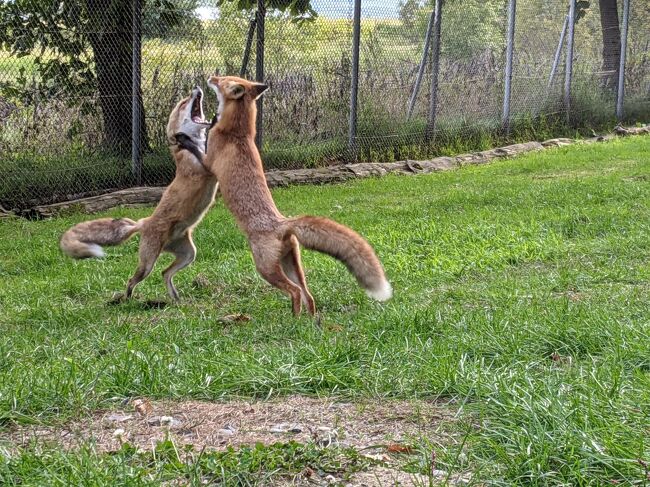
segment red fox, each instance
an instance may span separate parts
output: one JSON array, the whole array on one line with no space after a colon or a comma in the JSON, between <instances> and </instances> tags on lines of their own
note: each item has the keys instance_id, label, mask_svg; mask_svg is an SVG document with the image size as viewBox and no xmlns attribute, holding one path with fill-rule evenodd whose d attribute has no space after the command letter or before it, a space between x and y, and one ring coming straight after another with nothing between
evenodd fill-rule
<instances>
[{"instance_id":1,"label":"red fox","mask_svg":"<svg viewBox=\"0 0 650 487\"><path fill-rule=\"evenodd\" d=\"M294 315L301 314L303 304L311 315L317 313L314 300L308 289L301 263L299 245L330 255L344 263L370 297L382 301L391 299L392 289L385 276L383 268L371 246L359 235L347 227L325 218L309 216L286 218L277 209L267 185L260 156L255 144L256 101L266 90L268 86L235 77L220 77L215 75L208 80L208 84L216 93L218 99L217 122L209 131L205 165L217 177L225 204L234 216L241 230L247 235L257 270L264 279L290 296Z\"/></svg>"},{"instance_id":2,"label":"red fox","mask_svg":"<svg viewBox=\"0 0 650 487\"><path fill-rule=\"evenodd\" d=\"M140 232L139 264L133 277L128 281L125 298L130 298L136 285L148 276L161 252L170 252L176 257L172 264L162 272L168 292L172 299L178 300L178 293L173 283L173 278L176 273L193 262L197 253L192 238L192 232L214 201L218 188L217 180L203 165L206 130L210 125L204 118L202 105L203 93L199 87L195 87L190 95L179 102L171 112L166 131L176 165L176 176L164 192L158 205L151 216L135 222L127 218L115 219L106 218L80 223L66 231L59 242L64 254L74 258L100 257L104 255L102 246L119 245L136 233Z\"/></svg>"}]
</instances>

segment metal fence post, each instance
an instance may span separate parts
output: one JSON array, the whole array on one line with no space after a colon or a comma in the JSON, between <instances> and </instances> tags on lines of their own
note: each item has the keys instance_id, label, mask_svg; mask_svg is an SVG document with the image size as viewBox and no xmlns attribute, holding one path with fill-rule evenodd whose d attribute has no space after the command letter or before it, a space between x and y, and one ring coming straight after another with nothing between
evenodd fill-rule
<instances>
[{"instance_id":1,"label":"metal fence post","mask_svg":"<svg viewBox=\"0 0 650 487\"><path fill-rule=\"evenodd\" d=\"M509 0L508 9L508 25L507 34L506 57L504 93L503 105L502 124L506 134L510 134L510 112L511 90L513 63L514 40L515 30L516 4L516 0Z\"/></svg>"},{"instance_id":2,"label":"metal fence post","mask_svg":"<svg viewBox=\"0 0 650 487\"><path fill-rule=\"evenodd\" d=\"M141 87L141 4L140 0L133 0L132 7L132 113L132 174L137 185L142 183L141 113L142 110L140 93Z\"/></svg>"},{"instance_id":3,"label":"metal fence post","mask_svg":"<svg viewBox=\"0 0 650 487\"><path fill-rule=\"evenodd\" d=\"M256 81L264 83L264 65L265 31L265 16L266 12L265 5L265 0L258 0L257 3L256 24L257 36L256 63ZM263 97L260 97L257 101L256 139L255 139L257 147L261 152L263 139Z\"/></svg>"},{"instance_id":4,"label":"metal fence post","mask_svg":"<svg viewBox=\"0 0 650 487\"><path fill-rule=\"evenodd\" d=\"M555 54L553 63L547 87L547 91L550 90L553 84L559 63L566 33L569 20L568 15L565 18L558 44Z\"/></svg>"},{"instance_id":5,"label":"metal fence post","mask_svg":"<svg viewBox=\"0 0 650 487\"><path fill-rule=\"evenodd\" d=\"M626 55L628 30L629 16L630 0L624 0L621 39L621 46L620 63L618 77L617 104L616 107L616 116L619 122L622 121L624 115L623 104L624 101L625 75Z\"/></svg>"},{"instance_id":6,"label":"metal fence post","mask_svg":"<svg viewBox=\"0 0 650 487\"><path fill-rule=\"evenodd\" d=\"M361 16L361 0L354 0L353 26L351 80L349 126L348 147L353 158L356 159L357 151L357 145L356 141L357 133L357 119L358 97L359 72L360 52Z\"/></svg>"},{"instance_id":7,"label":"metal fence post","mask_svg":"<svg viewBox=\"0 0 650 487\"><path fill-rule=\"evenodd\" d=\"M430 45L434 22L435 10L432 10L429 20L426 32L421 63L420 64L413 91L409 102L407 114L407 119L411 118L417 96L419 92L427 61Z\"/></svg>"},{"instance_id":8,"label":"metal fence post","mask_svg":"<svg viewBox=\"0 0 650 487\"><path fill-rule=\"evenodd\" d=\"M430 104L427 124L425 136L427 140L431 140L435 133L435 129L437 105L439 66L440 54L441 32L441 20L442 0L435 0L435 8L433 34L434 41L432 53L432 75L430 91Z\"/></svg>"},{"instance_id":9,"label":"metal fence post","mask_svg":"<svg viewBox=\"0 0 650 487\"><path fill-rule=\"evenodd\" d=\"M250 21L249 25L249 29L247 35L247 39L246 43L242 62L242 66L240 70L240 77L245 77L248 66L252 44L253 38L255 33L256 25L256 19L254 16Z\"/></svg>"},{"instance_id":10,"label":"metal fence post","mask_svg":"<svg viewBox=\"0 0 650 487\"><path fill-rule=\"evenodd\" d=\"M565 79L564 90L564 105L566 112L567 123L571 123L571 93L572 73L574 42L575 20L575 14L576 0L570 0L568 28L568 35L566 51Z\"/></svg>"}]
</instances>

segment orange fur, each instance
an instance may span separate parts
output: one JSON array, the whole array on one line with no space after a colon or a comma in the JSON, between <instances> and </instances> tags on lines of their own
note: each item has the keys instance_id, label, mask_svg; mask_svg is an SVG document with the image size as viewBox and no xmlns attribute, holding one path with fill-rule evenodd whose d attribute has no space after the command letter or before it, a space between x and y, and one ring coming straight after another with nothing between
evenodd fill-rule
<instances>
[{"instance_id":1,"label":"orange fur","mask_svg":"<svg viewBox=\"0 0 650 487\"><path fill-rule=\"evenodd\" d=\"M219 97L218 122L209 132L208 145L205 161L206 166L218 179L225 204L233 214L241 230L247 235L257 269L264 279L291 297L294 314L299 314L304 304L312 316L316 310L314 301L307 287L300 259L299 243L310 249L323 252L343 262L370 296L380 300L390 299L392 292L381 265L372 247L359 235L351 229L326 218L306 216L294 218L285 218L276 207L267 185L260 156L254 141L256 112L255 100L266 90L266 86L239 78L213 76L207 81Z\"/></svg>"},{"instance_id":2,"label":"orange fur","mask_svg":"<svg viewBox=\"0 0 650 487\"><path fill-rule=\"evenodd\" d=\"M76 259L80 259L105 256L101 246L111 246L118 245L127 240L139 230L136 222L127 218L103 218L77 224L64 233L60 241L60 247L65 254Z\"/></svg>"},{"instance_id":3,"label":"orange fur","mask_svg":"<svg viewBox=\"0 0 650 487\"><path fill-rule=\"evenodd\" d=\"M197 104L201 103L202 93L197 87L192 95L180 101L170 115L167 127L167 133L176 167L175 178L165 190L159 203L152 215L136 222L126 219L115 220L103 219L80 223L67 231L61 239L61 247L66 254L76 258L102 255L84 250L88 248L101 251L101 245L117 245L135 233L140 232L139 264L135 273L128 283L124 298L130 298L136 285L149 275L161 252L169 252L175 255L175 261L162 272L169 295L174 299L178 299L178 293L173 283L174 274L194 261L196 249L192 240L192 231L201 220L214 201L218 186L216 178L204 168L203 162L189 151L183 149L176 144L175 135L180 132L186 133L198 147L205 147L205 131L209 123L196 121L204 114L197 115Z\"/></svg>"}]
</instances>

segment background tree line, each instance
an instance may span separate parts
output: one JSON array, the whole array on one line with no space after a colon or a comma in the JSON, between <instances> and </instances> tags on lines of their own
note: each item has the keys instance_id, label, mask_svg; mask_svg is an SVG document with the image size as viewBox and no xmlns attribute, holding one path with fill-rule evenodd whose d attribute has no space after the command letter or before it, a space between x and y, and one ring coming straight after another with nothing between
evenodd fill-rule
<instances>
[{"instance_id":1,"label":"background tree line","mask_svg":"<svg viewBox=\"0 0 650 487\"><path fill-rule=\"evenodd\" d=\"M133 0L0 0L0 46L17 57L37 54L34 63L38 81L37 93L39 97L53 97L64 93L73 95L72 102L97 93L103 121L105 150L127 157L130 153L131 141L133 50ZM141 30L143 37L164 37L173 34L181 37L202 26L195 13L200 0L142 0ZM285 12L299 20L313 18L316 14L308 0L266 0L266 9ZM24 89L31 81L23 69L16 82L0 84L3 94L17 98L34 96L35 91ZM253 10L257 5L257 0L217 0L217 5L244 12ZM142 110L140 120L143 147L148 147L144 110ZM87 109L92 111L92 105L87 103Z\"/></svg>"}]
</instances>

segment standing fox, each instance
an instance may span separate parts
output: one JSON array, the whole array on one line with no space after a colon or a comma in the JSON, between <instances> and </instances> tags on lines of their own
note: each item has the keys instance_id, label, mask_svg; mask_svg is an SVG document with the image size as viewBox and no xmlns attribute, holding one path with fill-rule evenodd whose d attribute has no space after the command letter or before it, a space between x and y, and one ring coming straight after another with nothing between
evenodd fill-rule
<instances>
[{"instance_id":1,"label":"standing fox","mask_svg":"<svg viewBox=\"0 0 650 487\"><path fill-rule=\"evenodd\" d=\"M135 274L128 282L125 298L130 298L136 285L148 276L161 252L170 252L176 257L173 263L162 272L168 292L172 299L177 300L179 296L172 279L176 273L193 262L197 253L192 238L192 232L214 201L218 186L216 178L203 166L206 130L211 125L204 120L202 103L203 93L199 87L195 87L190 96L180 101L171 112L166 131L176 166L175 178L165 191L153 214L136 222L127 218L115 219L106 218L80 223L66 231L60 241L61 250L69 256L77 259L104 256L102 246L119 245L136 233L140 232L139 264Z\"/></svg>"},{"instance_id":2,"label":"standing fox","mask_svg":"<svg viewBox=\"0 0 650 487\"><path fill-rule=\"evenodd\" d=\"M307 216L286 219L277 209L267 186L261 159L255 144L256 100L267 89L266 85L250 82L240 78L212 76L208 81L208 85L215 90L219 103L216 123L209 132L205 166L218 178L225 205L233 214L241 230L247 235L257 270L264 279L290 296L294 315L300 314L304 304L311 315L317 313L314 300L308 289L301 264L299 243L307 248L328 254L344 263L370 297L383 301L392 297L392 290L381 265L371 246L359 235L351 229L326 218Z\"/></svg>"}]
</instances>

